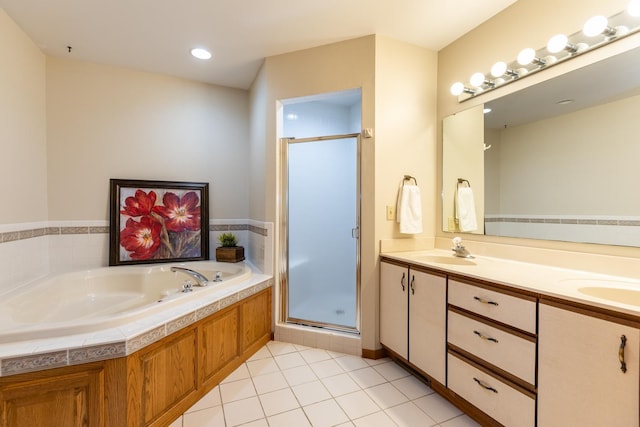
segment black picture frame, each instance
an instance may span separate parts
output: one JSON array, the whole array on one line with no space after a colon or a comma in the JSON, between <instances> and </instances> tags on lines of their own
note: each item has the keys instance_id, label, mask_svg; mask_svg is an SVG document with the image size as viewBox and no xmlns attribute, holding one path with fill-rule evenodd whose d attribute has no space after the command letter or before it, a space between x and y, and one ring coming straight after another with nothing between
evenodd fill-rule
<instances>
[{"instance_id":1,"label":"black picture frame","mask_svg":"<svg viewBox=\"0 0 640 427\"><path fill-rule=\"evenodd\" d=\"M195 182L162 181L123 179L110 179L109 266L133 264L177 262L209 259L209 183Z\"/></svg>"}]
</instances>

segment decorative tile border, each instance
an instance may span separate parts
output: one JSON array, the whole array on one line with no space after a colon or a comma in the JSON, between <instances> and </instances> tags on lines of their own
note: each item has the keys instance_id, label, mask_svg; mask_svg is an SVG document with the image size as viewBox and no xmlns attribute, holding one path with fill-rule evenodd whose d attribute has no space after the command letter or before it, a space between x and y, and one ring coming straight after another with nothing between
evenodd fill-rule
<instances>
[{"instance_id":1,"label":"decorative tile border","mask_svg":"<svg viewBox=\"0 0 640 427\"><path fill-rule=\"evenodd\" d=\"M60 226L58 227L44 227L14 231L0 233L0 243L6 243L20 240L24 240L49 235L76 235L99 234L109 234L109 226ZM267 228L263 228L247 224L216 224L209 226L209 231L238 231L247 230L251 232L259 234L266 237L269 234Z\"/></svg>"},{"instance_id":2,"label":"decorative tile border","mask_svg":"<svg viewBox=\"0 0 640 427\"><path fill-rule=\"evenodd\" d=\"M122 357L133 353L161 339L170 334L187 327L196 321L205 318L218 311L272 286L274 282L273 278L269 278L243 289L239 290L207 305L124 341L93 345L88 347L78 347L44 353L18 356L5 358L0 360L0 377L14 375L48 369Z\"/></svg>"},{"instance_id":3,"label":"decorative tile border","mask_svg":"<svg viewBox=\"0 0 640 427\"><path fill-rule=\"evenodd\" d=\"M581 225L597 225L620 226L627 226L640 227L640 220L627 220L605 219L566 218L537 218L515 217L485 217L484 221L487 223L494 223L498 222L507 223L531 223L546 224Z\"/></svg>"}]
</instances>

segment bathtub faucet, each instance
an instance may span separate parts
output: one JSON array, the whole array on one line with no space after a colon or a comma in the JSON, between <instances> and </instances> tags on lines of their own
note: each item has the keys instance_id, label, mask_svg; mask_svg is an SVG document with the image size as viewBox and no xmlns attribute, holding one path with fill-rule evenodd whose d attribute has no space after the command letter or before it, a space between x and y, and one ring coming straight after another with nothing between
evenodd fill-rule
<instances>
[{"instance_id":1,"label":"bathtub faucet","mask_svg":"<svg viewBox=\"0 0 640 427\"><path fill-rule=\"evenodd\" d=\"M192 277L196 281L197 285L202 287L207 286L209 280L202 274L196 271L187 268L174 266L169 269L173 272L181 272L186 274Z\"/></svg>"}]
</instances>

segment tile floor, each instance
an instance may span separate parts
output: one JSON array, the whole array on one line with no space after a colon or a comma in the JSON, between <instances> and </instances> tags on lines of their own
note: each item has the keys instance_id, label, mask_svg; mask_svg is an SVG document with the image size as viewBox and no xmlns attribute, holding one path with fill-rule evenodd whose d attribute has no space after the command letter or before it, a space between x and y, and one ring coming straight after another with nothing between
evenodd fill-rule
<instances>
[{"instance_id":1,"label":"tile floor","mask_svg":"<svg viewBox=\"0 0 640 427\"><path fill-rule=\"evenodd\" d=\"M276 341L271 341L171 425L170 427L282 427L367 426L376 427L397 426L416 427L429 426L452 427L469 427L479 425L406 371L389 359L372 360L334 352Z\"/></svg>"}]
</instances>

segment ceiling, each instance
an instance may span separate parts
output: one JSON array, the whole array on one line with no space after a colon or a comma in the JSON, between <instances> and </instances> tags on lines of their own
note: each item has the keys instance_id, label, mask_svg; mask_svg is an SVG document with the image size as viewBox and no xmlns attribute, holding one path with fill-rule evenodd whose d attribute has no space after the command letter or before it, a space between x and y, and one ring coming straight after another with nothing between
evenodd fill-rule
<instances>
[{"instance_id":1,"label":"ceiling","mask_svg":"<svg viewBox=\"0 0 640 427\"><path fill-rule=\"evenodd\" d=\"M249 87L265 57L327 44L371 34L379 34L437 51L516 1L506 0L232 0L0 0L0 6L31 38L48 55L66 57L182 77L187 79L244 89ZM213 57L209 62L192 58L188 52L194 47L203 47L212 51Z\"/></svg>"}]
</instances>

